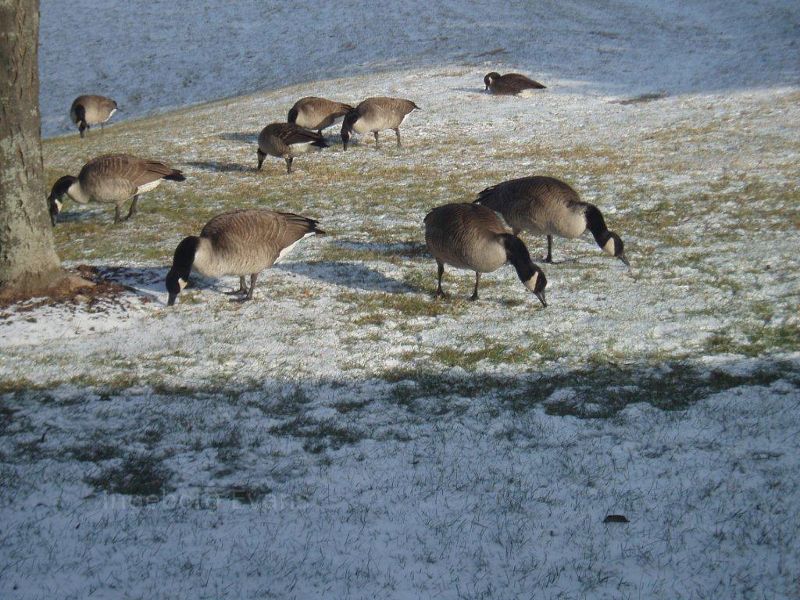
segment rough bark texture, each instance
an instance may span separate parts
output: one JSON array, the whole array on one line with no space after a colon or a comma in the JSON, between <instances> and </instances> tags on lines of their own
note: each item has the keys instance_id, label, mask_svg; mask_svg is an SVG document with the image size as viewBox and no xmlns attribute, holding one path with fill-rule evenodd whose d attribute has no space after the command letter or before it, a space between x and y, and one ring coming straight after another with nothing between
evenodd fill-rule
<instances>
[{"instance_id":1,"label":"rough bark texture","mask_svg":"<svg viewBox=\"0 0 800 600\"><path fill-rule=\"evenodd\" d=\"M39 0L0 0L0 63L2 70L0 77L0 295L24 296L44 292L64 276L54 245L54 240L47 207L43 175L43 165L40 130L38 56Z\"/></svg>"}]
</instances>

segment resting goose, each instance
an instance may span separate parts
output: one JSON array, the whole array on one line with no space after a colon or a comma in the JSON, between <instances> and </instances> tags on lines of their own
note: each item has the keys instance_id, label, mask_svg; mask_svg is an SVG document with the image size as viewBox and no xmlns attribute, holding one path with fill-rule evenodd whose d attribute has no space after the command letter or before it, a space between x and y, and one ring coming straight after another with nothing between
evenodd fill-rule
<instances>
[{"instance_id":1,"label":"resting goose","mask_svg":"<svg viewBox=\"0 0 800 600\"><path fill-rule=\"evenodd\" d=\"M104 96L96 95L81 95L74 100L70 109L70 119L78 126L81 138L83 138L87 129L94 125L98 124L102 127L118 109L117 103L112 99Z\"/></svg>"},{"instance_id":2,"label":"resting goose","mask_svg":"<svg viewBox=\"0 0 800 600\"><path fill-rule=\"evenodd\" d=\"M315 130L321 135L323 129L332 125L353 109L351 105L322 98L310 96L298 100L289 111L287 121L308 129Z\"/></svg>"},{"instance_id":3,"label":"resting goose","mask_svg":"<svg viewBox=\"0 0 800 600\"><path fill-rule=\"evenodd\" d=\"M489 72L484 78L486 90L499 95L516 95L531 89L544 89L547 87L533 80L524 75L515 73L510 73L502 75L496 72Z\"/></svg>"},{"instance_id":4,"label":"resting goose","mask_svg":"<svg viewBox=\"0 0 800 600\"><path fill-rule=\"evenodd\" d=\"M401 147L401 141L399 127L406 116L414 110L419 110L418 106L410 100L387 97L373 97L366 99L360 103L344 117L341 132L344 149L346 149L353 132L361 134L372 132L378 149L378 132L389 128L396 132L397 146Z\"/></svg>"},{"instance_id":5,"label":"resting goose","mask_svg":"<svg viewBox=\"0 0 800 600\"><path fill-rule=\"evenodd\" d=\"M516 234L524 230L534 234L547 236L548 248L545 262L552 263L552 236L557 236L570 239L580 237L588 228L601 249L607 254L615 257L630 267L624 252L623 242L617 234L608 230L601 212L595 205L581 201L577 192L565 182L548 176L531 176L507 181L483 190L475 202L500 213Z\"/></svg>"},{"instance_id":6,"label":"resting goose","mask_svg":"<svg viewBox=\"0 0 800 600\"><path fill-rule=\"evenodd\" d=\"M136 214L139 195L156 188L163 180L184 181L185 177L180 170L174 169L161 162L148 160L125 154L98 156L85 164L77 177L68 175L62 177L55 182L48 198L52 225L56 224L58 215L61 211L63 199L67 196L81 204L92 202L115 204L115 223L126 220ZM132 198L128 214L123 220L120 216L121 206Z\"/></svg>"},{"instance_id":7,"label":"resting goose","mask_svg":"<svg viewBox=\"0 0 800 600\"><path fill-rule=\"evenodd\" d=\"M426 245L436 260L438 268L437 298L444 296L441 283L444 271L444 263L458 268L476 271L476 280L471 300L477 300L481 273L493 272L509 261L514 266L520 279L528 290L534 293L546 308L545 291L547 281L544 272L533 263L525 244L516 236L511 233L493 211L477 204L457 203L436 207L424 218Z\"/></svg>"},{"instance_id":8,"label":"resting goose","mask_svg":"<svg viewBox=\"0 0 800 600\"><path fill-rule=\"evenodd\" d=\"M329 147L321 134L304 128L292 123L278 123L269 124L260 132L257 151L258 161L257 170L261 169L264 159L268 155L285 159L288 173L292 172L291 166L295 157L311 151Z\"/></svg>"},{"instance_id":9,"label":"resting goose","mask_svg":"<svg viewBox=\"0 0 800 600\"><path fill-rule=\"evenodd\" d=\"M243 301L252 299L255 284L258 274L285 256L298 241L312 234L325 235L324 231L316 227L318 221L291 213L260 209L248 209L224 213L214 217L205 225L198 236L189 236L181 241L175 251L172 266L166 278L166 288L169 294L168 305L173 305L179 293L186 285L193 268L205 276L218 277L225 275L240 275L240 287L238 293L244 294ZM246 286L245 275L250 275L250 288Z\"/></svg>"}]
</instances>

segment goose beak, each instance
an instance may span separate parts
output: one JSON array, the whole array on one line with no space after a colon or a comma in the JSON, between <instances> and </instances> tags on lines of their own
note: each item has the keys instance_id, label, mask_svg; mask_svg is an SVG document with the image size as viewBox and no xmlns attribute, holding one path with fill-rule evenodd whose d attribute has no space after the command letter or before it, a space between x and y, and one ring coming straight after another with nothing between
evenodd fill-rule
<instances>
[{"instance_id":1,"label":"goose beak","mask_svg":"<svg viewBox=\"0 0 800 600\"><path fill-rule=\"evenodd\" d=\"M545 299L545 295L544 290L540 290L542 291L534 292L535 294L542 304L545 309L547 307L547 303Z\"/></svg>"},{"instance_id":2,"label":"goose beak","mask_svg":"<svg viewBox=\"0 0 800 600\"><path fill-rule=\"evenodd\" d=\"M628 260L625 256L624 253L621 253L616 257L620 260L629 268L630 268L630 264Z\"/></svg>"}]
</instances>

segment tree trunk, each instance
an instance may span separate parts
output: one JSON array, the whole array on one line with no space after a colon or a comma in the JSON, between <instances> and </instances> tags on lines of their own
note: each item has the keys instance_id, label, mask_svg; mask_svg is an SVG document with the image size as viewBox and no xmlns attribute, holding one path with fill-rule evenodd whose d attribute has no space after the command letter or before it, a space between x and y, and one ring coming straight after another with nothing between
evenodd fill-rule
<instances>
[{"instance_id":1,"label":"tree trunk","mask_svg":"<svg viewBox=\"0 0 800 600\"><path fill-rule=\"evenodd\" d=\"M38 59L39 0L0 0L0 110L0 296L29 296L44 292L65 275L54 247L54 239L48 211L43 175L43 164L40 128Z\"/></svg>"}]
</instances>

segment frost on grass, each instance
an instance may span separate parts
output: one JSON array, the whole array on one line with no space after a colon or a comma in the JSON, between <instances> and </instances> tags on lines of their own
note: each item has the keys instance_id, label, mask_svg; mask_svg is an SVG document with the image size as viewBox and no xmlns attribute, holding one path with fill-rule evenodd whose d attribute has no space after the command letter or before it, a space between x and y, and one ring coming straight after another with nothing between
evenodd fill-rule
<instances>
[{"instance_id":1,"label":"frost on grass","mask_svg":"<svg viewBox=\"0 0 800 600\"><path fill-rule=\"evenodd\" d=\"M475 27L451 29L439 47L463 46L468 54L419 68L367 63L359 76L282 88L110 127L83 144L75 135L45 142L48 184L98 153L122 150L168 161L186 172L188 181L143 195L136 219L115 227L107 208L67 206L55 232L59 253L72 266L85 264L128 288L114 303L47 305L37 301L0 311L0 515L3 525L1 597L406 597L482 598L543 597L663 598L789 596L796 592L800 368L797 158L800 153L797 64L777 53L793 14L788 4L774 2L774 12L748 6L694 8L662 3L632 15L582 6L544 5L554 41L567 40L573 60L567 73L560 49L536 39L501 46ZM604 256L590 238L555 242L546 310L526 292L509 266L481 279L481 301L468 302L474 276L447 268L444 283L451 299L434 302L436 266L423 247L422 217L437 203L472 200L482 188L505 179L538 173L562 177L603 210L610 227L622 235L633 271ZM237 278L195 279L173 310L166 310L163 280L176 244L220 211L253 206L290 210L320 219L328 237L303 241L285 261L261 276L252 304L233 304L223 292L237 287ZM298 162L291 178L275 160L256 173L255 136L267 122L282 119L297 97L314 94L352 101L377 93L412 97L421 107L403 125L403 149L362 137L345 154L330 131L331 148ZM514 70L551 60L547 91L528 100L492 97L479 92L487 67ZM731 66L728 39L760 47L757 60ZM662 62L676 47L702 50L703 61ZM546 242L525 234L532 255L542 256ZM630 523L602 523L608 514L624 514Z\"/></svg>"}]
</instances>

